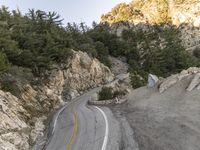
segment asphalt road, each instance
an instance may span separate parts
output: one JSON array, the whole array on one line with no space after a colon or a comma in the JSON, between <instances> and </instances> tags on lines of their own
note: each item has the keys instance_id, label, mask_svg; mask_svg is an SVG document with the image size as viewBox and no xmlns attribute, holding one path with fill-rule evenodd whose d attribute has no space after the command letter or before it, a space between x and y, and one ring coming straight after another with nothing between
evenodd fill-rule
<instances>
[{"instance_id":1,"label":"asphalt road","mask_svg":"<svg viewBox=\"0 0 200 150\"><path fill-rule=\"evenodd\" d=\"M59 110L56 114L51 124L51 128L52 136L50 136L46 144L45 149L48 150L116 150L120 149L120 140L121 140L119 124L109 109L104 107L102 108L94 106L87 106L87 102L91 95L100 90L100 88L96 88L79 97Z\"/></svg>"},{"instance_id":2,"label":"asphalt road","mask_svg":"<svg viewBox=\"0 0 200 150\"><path fill-rule=\"evenodd\" d=\"M116 119L116 113L114 116L111 110L107 107L100 107L88 105L87 104L88 101L94 93L98 92L102 88L100 87L93 89L77 98L72 100L72 101L64 106L53 116L52 121L49 126L49 131L46 139L42 139L35 146L34 150L138 150L138 146L134 139L134 133L128 122L125 118L120 118ZM127 77L127 74L121 74L112 82L116 82L123 79Z\"/></svg>"}]
</instances>

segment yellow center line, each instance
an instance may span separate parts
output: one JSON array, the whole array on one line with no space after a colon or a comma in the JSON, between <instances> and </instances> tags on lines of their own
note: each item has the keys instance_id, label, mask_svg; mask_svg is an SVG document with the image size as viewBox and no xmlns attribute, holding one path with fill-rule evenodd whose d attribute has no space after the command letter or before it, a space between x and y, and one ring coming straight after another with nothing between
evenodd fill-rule
<instances>
[{"instance_id":1,"label":"yellow center line","mask_svg":"<svg viewBox=\"0 0 200 150\"><path fill-rule=\"evenodd\" d=\"M70 138L70 140L68 144L67 145L67 150L71 150L72 145L73 145L77 134L78 128L78 120L77 113L75 112L73 112L74 120L74 126L72 134Z\"/></svg>"}]
</instances>

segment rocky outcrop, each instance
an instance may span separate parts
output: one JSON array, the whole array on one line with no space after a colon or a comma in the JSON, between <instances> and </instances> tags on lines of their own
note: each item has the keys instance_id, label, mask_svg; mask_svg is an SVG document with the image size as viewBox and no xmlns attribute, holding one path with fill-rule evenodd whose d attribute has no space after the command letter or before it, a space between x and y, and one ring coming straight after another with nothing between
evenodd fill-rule
<instances>
[{"instance_id":1,"label":"rocky outcrop","mask_svg":"<svg viewBox=\"0 0 200 150\"><path fill-rule=\"evenodd\" d=\"M179 81L183 80L186 77L193 76L193 78L189 85L188 84L187 91L190 91L196 88L199 89L198 87L200 83L200 68L192 67L187 70L183 70L181 73L174 75L173 75L167 78L162 81L161 82L159 88L159 92L162 93L166 90L171 87Z\"/></svg>"},{"instance_id":2,"label":"rocky outcrop","mask_svg":"<svg viewBox=\"0 0 200 150\"><path fill-rule=\"evenodd\" d=\"M146 29L149 26L164 24L172 26L176 26L180 32L179 37L184 48L188 50L193 50L200 47L200 28L199 30L200 22L200 2L197 0L189 0L185 1L169 0L168 1L162 0L151 0L147 1L137 0L132 0L129 4L123 3L117 5L109 12L101 16L101 23L105 24L106 23L110 24L111 32L117 34L115 35L121 36L123 31L127 29L133 28L137 30L137 27L139 27L146 31Z\"/></svg>"},{"instance_id":3,"label":"rocky outcrop","mask_svg":"<svg viewBox=\"0 0 200 150\"><path fill-rule=\"evenodd\" d=\"M200 11L200 4L198 0L189 0L182 2L178 2L175 0L169 0L169 14L171 17L172 23L176 25L179 25L183 23L191 24L191 26L199 27L200 23L200 19L199 15Z\"/></svg>"},{"instance_id":4,"label":"rocky outcrop","mask_svg":"<svg viewBox=\"0 0 200 150\"><path fill-rule=\"evenodd\" d=\"M145 2L141 0L134 0L129 3L130 4L123 3L116 5L111 11L106 14L102 15L101 20L102 24L106 22L110 24L121 22L125 21L133 24L146 23L151 24L170 23L170 22L174 25L178 26L183 23L187 23L192 25L191 26L199 27L200 23L200 19L199 15L200 11L200 4L198 0L190 0L184 1L170 0L164 1L166 0L153 0L145 1Z\"/></svg>"},{"instance_id":5,"label":"rocky outcrop","mask_svg":"<svg viewBox=\"0 0 200 150\"><path fill-rule=\"evenodd\" d=\"M30 119L30 115L27 112L22 106L19 99L11 94L10 93L6 93L0 90L0 123L1 121L0 128L0 149L3 150L13 150L17 149L26 150L30 148L29 145L29 136L30 128L28 124L26 122L27 119Z\"/></svg>"},{"instance_id":6,"label":"rocky outcrop","mask_svg":"<svg viewBox=\"0 0 200 150\"><path fill-rule=\"evenodd\" d=\"M0 135L0 150L26 150L30 149L33 145L43 134L45 127L44 123L49 115L49 113L59 107L66 102L79 95L86 90L100 85L112 81L114 77L109 68L100 63L97 59L89 57L86 53L79 51L72 51L72 54L69 59L65 63L58 65L53 65L50 70L45 73L46 77L44 78L33 78L30 76L32 81L29 79L26 80L24 76L18 75L14 72L13 74L6 74L3 80L9 83L11 81L12 85L6 84L8 86L13 86L14 88L8 88L11 89L15 89L16 92L11 91L11 93L0 90ZM22 71L19 73L24 75L24 69ZM20 70L22 68L14 68ZM3 88L3 83L1 85Z\"/></svg>"},{"instance_id":7,"label":"rocky outcrop","mask_svg":"<svg viewBox=\"0 0 200 150\"><path fill-rule=\"evenodd\" d=\"M93 59L88 56L87 53L85 53L80 51L78 52L73 52L73 54L67 65L68 69L63 71L64 76L65 80L65 84L66 86L64 88L67 93L65 94L65 98L70 99L68 98L73 98L77 96L83 92L84 90L98 86L101 84L109 82L113 80L114 79L114 75L111 72L108 67L107 67L101 63L96 59Z\"/></svg>"},{"instance_id":8,"label":"rocky outcrop","mask_svg":"<svg viewBox=\"0 0 200 150\"><path fill-rule=\"evenodd\" d=\"M127 61L125 57L120 57L116 58L111 56L109 56L109 59L111 63L111 69L112 73L116 74L114 75L124 74L128 72L128 70L129 64L128 66Z\"/></svg>"}]
</instances>

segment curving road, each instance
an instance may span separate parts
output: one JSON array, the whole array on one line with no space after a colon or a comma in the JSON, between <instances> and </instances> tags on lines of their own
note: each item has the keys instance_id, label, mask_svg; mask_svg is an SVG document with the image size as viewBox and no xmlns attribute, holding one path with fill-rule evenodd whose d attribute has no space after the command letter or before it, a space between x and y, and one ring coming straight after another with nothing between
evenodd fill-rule
<instances>
[{"instance_id":1,"label":"curving road","mask_svg":"<svg viewBox=\"0 0 200 150\"><path fill-rule=\"evenodd\" d=\"M119 129L119 125L108 108L102 108L94 106L87 106L87 102L91 95L100 90L100 88L95 88L72 101L72 102L66 105L58 111L53 120L51 126L51 130L52 134L49 138L44 149L47 150L118 150L119 148L120 134Z\"/></svg>"},{"instance_id":2,"label":"curving road","mask_svg":"<svg viewBox=\"0 0 200 150\"><path fill-rule=\"evenodd\" d=\"M102 88L100 87L93 89L77 98L72 100L72 101L64 106L55 114L49 127L49 131L46 139L42 139L39 143L37 143L34 149L37 150L138 150L138 146L134 139L134 133L129 124L126 118L121 117L116 120L117 114L113 115L110 109L106 107L100 107L86 105L88 101L94 93L98 92ZM128 74L122 74L117 76L113 83L126 78Z\"/></svg>"}]
</instances>

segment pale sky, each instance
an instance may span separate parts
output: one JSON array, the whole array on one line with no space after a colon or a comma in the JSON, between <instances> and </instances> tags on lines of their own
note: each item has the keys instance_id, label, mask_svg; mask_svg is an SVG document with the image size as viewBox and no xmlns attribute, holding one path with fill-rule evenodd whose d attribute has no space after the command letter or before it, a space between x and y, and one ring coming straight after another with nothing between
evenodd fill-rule
<instances>
[{"instance_id":1,"label":"pale sky","mask_svg":"<svg viewBox=\"0 0 200 150\"><path fill-rule=\"evenodd\" d=\"M28 11L29 8L33 8L38 9L45 11L54 11L59 13L64 19L64 23L71 22L75 22L77 23L84 22L88 25L91 25L92 21L94 21L99 22L101 15L111 10L111 8L115 6L117 4L123 2L129 3L132 0L0 0L0 5L4 5L8 7L9 7L10 10L18 8L24 13Z\"/></svg>"}]
</instances>

